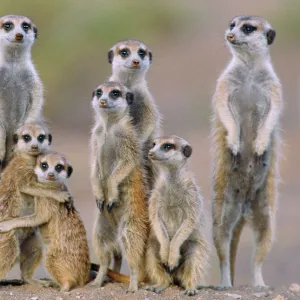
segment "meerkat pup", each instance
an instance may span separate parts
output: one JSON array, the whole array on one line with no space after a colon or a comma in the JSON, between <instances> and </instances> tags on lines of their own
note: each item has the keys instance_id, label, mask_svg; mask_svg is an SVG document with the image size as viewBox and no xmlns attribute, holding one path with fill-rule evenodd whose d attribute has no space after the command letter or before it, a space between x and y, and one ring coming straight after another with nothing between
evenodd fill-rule
<instances>
[{"instance_id":1,"label":"meerkat pup","mask_svg":"<svg viewBox=\"0 0 300 300\"><path fill-rule=\"evenodd\" d=\"M153 147L149 152L149 157L155 165L158 173L152 193L149 201L150 235L148 242L146 257L146 266L148 278L156 285L147 287L147 289L158 293L164 290L173 282L178 282L184 287L186 295L195 295L197 292L197 287L203 283L207 265L208 265L208 244L203 234L203 216L203 200L198 187L196 184L193 176L187 168L187 159L192 155L192 149L188 142L181 138L176 136L155 139Z\"/></svg>"},{"instance_id":2,"label":"meerkat pup","mask_svg":"<svg viewBox=\"0 0 300 300\"><path fill-rule=\"evenodd\" d=\"M31 215L13 219L0 223L0 232L7 232L19 228L30 228L39 226L40 231L47 248L45 259L45 265L48 271L59 285L62 291L68 291L72 288L85 285L89 279L89 272L90 268L88 242L87 243L86 232L82 221L76 210L69 211L64 204L48 196L39 195L35 197L35 213ZM39 156L34 171L37 177L38 185L42 190L63 191L67 191L65 181L72 173L73 169L64 156L55 152L48 152Z\"/></svg>"},{"instance_id":3,"label":"meerkat pup","mask_svg":"<svg viewBox=\"0 0 300 300\"><path fill-rule=\"evenodd\" d=\"M37 36L37 28L28 17L13 15L8 15L0 18L0 121L0 162L3 166L8 163L12 156L13 140L13 135L17 129L25 123L39 121L43 103L43 88L42 83L36 71L31 59L31 48Z\"/></svg>"},{"instance_id":4,"label":"meerkat pup","mask_svg":"<svg viewBox=\"0 0 300 300\"><path fill-rule=\"evenodd\" d=\"M112 65L112 75L109 80L121 83L127 87L134 94L135 100L130 106L130 114L133 120L133 123L137 130L138 134L138 138L141 144L143 155L143 159L146 170L147 184L151 189L153 182L153 170L149 161L148 160L148 152L152 146L154 138L160 136L161 132L161 115L147 87L146 74L152 62L152 52L146 45L139 41L135 40L126 40L119 42L112 47L108 53L108 60Z\"/></svg>"},{"instance_id":5,"label":"meerkat pup","mask_svg":"<svg viewBox=\"0 0 300 300\"><path fill-rule=\"evenodd\" d=\"M21 216L27 215L34 212L33 199L27 194L52 197L61 202L69 201L70 194L64 191L58 192L45 189L37 186L36 177L34 173L34 169L36 162L36 157L48 149L52 139L51 135L45 127L40 124L34 123L23 125L14 136L14 140L16 144L14 148L14 156L7 166L2 174L2 178L0 186L0 221L4 221ZM42 258L42 245L38 233L33 229L20 229L7 233L0 234L0 281L6 275L16 262L17 259L20 255L20 265L22 278L26 283L44 286L49 284L47 282L32 279L35 270Z\"/></svg>"},{"instance_id":6,"label":"meerkat pup","mask_svg":"<svg viewBox=\"0 0 300 300\"><path fill-rule=\"evenodd\" d=\"M234 279L234 271L237 248L241 232L245 223L249 224L254 234L255 249L253 259L252 282L253 286L265 286L262 274L262 267L263 261L270 248L274 237L275 215L277 195L278 167L279 119L282 108L282 91L280 82L272 66L269 54L269 47L274 41L276 33L267 21L259 17L245 16L238 16L232 20L225 34L226 42L233 56L231 61L218 80L213 100L214 115L213 122L213 173L212 184L213 196L212 200L213 226L213 236L220 262L221 276L221 288L227 288L232 287Z\"/></svg>"},{"instance_id":7,"label":"meerkat pup","mask_svg":"<svg viewBox=\"0 0 300 300\"><path fill-rule=\"evenodd\" d=\"M141 276L148 232L148 213L140 160L141 152L136 132L129 114L129 107L134 100L133 94L122 84L114 82L107 82L97 87L93 94L92 106L95 112L95 124L91 135L92 163L91 178L93 191L99 210L95 224L93 240L94 248L100 262L100 268L96 279L92 282L91 286L102 286L106 274L113 256L114 260L113 271L119 272L121 267L122 259L121 247L124 249L130 270L130 280L129 291L133 292L138 290L138 280Z\"/></svg>"}]
</instances>

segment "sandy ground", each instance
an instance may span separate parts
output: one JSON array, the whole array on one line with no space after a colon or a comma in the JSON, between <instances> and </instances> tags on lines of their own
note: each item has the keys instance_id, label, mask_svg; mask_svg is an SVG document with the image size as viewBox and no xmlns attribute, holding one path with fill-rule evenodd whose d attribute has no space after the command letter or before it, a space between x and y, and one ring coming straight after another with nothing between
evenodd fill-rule
<instances>
[{"instance_id":1,"label":"sandy ground","mask_svg":"<svg viewBox=\"0 0 300 300\"><path fill-rule=\"evenodd\" d=\"M50 300L87 299L107 299L111 300L118 299L141 299L145 300L156 299L193 299L204 300L222 299L226 300L239 299L243 299L247 300L254 299L272 299L277 300L296 299L300 299L300 292L293 292L287 287L265 290L256 290L249 287L243 286L227 291L218 291L211 289L204 289L200 291L198 295L191 297L185 296L182 290L177 287L170 287L161 294L157 294L144 290L143 287L137 292L133 294L127 292L126 286L114 283L109 283L101 288L90 288L86 287L76 289L70 292L59 292L51 288L39 288L27 285L21 286L8 286L0 288L0 300L16 300Z\"/></svg>"}]
</instances>

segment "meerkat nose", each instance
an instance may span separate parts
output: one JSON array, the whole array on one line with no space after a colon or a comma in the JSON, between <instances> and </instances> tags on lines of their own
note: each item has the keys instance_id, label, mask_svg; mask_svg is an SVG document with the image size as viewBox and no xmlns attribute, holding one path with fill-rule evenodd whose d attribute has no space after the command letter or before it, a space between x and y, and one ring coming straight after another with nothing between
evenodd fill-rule
<instances>
[{"instance_id":1,"label":"meerkat nose","mask_svg":"<svg viewBox=\"0 0 300 300\"><path fill-rule=\"evenodd\" d=\"M15 39L19 41L23 40L23 34L18 33L15 35Z\"/></svg>"},{"instance_id":2,"label":"meerkat nose","mask_svg":"<svg viewBox=\"0 0 300 300\"><path fill-rule=\"evenodd\" d=\"M100 106L106 106L106 101L105 100L101 100L100 102Z\"/></svg>"},{"instance_id":3,"label":"meerkat nose","mask_svg":"<svg viewBox=\"0 0 300 300\"><path fill-rule=\"evenodd\" d=\"M33 150L38 150L38 146L36 145L32 145L31 148Z\"/></svg>"},{"instance_id":4,"label":"meerkat nose","mask_svg":"<svg viewBox=\"0 0 300 300\"><path fill-rule=\"evenodd\" d=\"M228 33L226 37L228 41L232 42L234 40L235 36L233 33L229 33L229 35Z\"/></svg>"},{"instance_id":5,"label":"meerkat nose","mask_svg":"<svg viewBox=\"0 0 300 300\"><path fill-rule=\"evenodd\" d=\"M132 65L136 67L137 66L139 66L140 62L137 60L133 60L132 63Z\"/></svg>"}]
</instances>

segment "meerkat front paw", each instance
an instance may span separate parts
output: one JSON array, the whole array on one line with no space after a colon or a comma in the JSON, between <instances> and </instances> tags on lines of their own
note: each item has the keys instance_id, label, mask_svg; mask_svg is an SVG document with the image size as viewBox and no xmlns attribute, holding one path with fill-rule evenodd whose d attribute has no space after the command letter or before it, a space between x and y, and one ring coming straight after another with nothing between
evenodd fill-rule
<instances>
[{"instance_id":1,"label":"meerkat front paw","mask_svg":"<svg viewBox=\"0 0 300 300\"><path fill-rule=\"evenodd\" d=\"M227 145L229 149L230 149L233 154L233 155L237 156L240 151L240 142L238 136L234 135L227 135Z\"/></svg>"},{"instance_id":2,"label":"meerkat front paw","mask_svg":"<svg viewBox=\"0 0 300 300\"><path fill-rule=\"evenodd\" d=\"M12 230L13 229L12 225L7 222L1 222L0 225L0 232L7 232Z\"/></svg>"},{"instance_id":3,"label":"meerkat front paw","mask_svg":"<svg viewBox=\"0 0 300 300\"><path fill-rule=\"evenodd\" d=\"M111 199L113 200L109 200L107 203L107 208L108 212L111 212L114 207L119 203L119 200L115 199Z\"/></svg>"},{"instance_id":4,"label":"meerkat front paw","mask_svg":"<svg viewBox=\"0 0 300 300\"><path fill-rule=\"evenodd\" d=\"M175 271L179 266L180 262L180 255L179 251L177 251L171 250L169 254L168 263L168 269L169 273L171 273Z\"/></svg>"},{"instance_id":5,"label":"meerkat front paw","mask_svg":"<svg viewBox=\"0 0 300 300\"><path fill-rule=\"evenodd\" d=\"M268 138L264 136L258 135L254 143L254 153L258 156L262 156L267 149L269 144L269 140Z\"/></svg>"},{"instance_id":6,"label":"meerkat front paw","mask_svg":"<svg viewBox=\"0 0 300 300\"><path fill-rule=\"evenodd\" d=\"M198 294L200 292L196 289L186 289L184 292L185 295L190 296L194 296Z\"/></svg>"},{"instance_id":7,"label":"meerkat front paw","mask_svg":"<svg viewBox=\"0 0 300 300\"><path fill-rule=\"evenodd\" d=\"M104 205L105 201L103 200L96 199L96 203L97 207L98 208L100 212L104 212Z\"/></svg>"}]
</instances>

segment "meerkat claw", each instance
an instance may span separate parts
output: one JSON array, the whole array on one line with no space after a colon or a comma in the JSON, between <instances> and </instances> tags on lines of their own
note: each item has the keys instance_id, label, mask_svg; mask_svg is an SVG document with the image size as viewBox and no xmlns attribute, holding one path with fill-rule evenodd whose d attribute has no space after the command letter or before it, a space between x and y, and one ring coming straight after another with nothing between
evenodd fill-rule
<instances>
[{"instance_id":1,"label":"meerkat claw","mask_svg":"<svg viewBox=\"0 0 300 300\"><path fill-rule=\"evenodd\" d=\"M102 212L104 211L104 200L98 200L97 198L96 203L97 207L101 213Z\"/></svg>"},{"instance_id":2,"label":"meerkat claw","mask_svg":"<svg viewBox=\"0 0 300 300\"><path fill-rule=\"evenodd\" d=\"M115 206L117 202L117 200L115 200L111 201L111 202L107 204L107 209L109 213L110 213Z\"/></svg>"}]
</instances>

